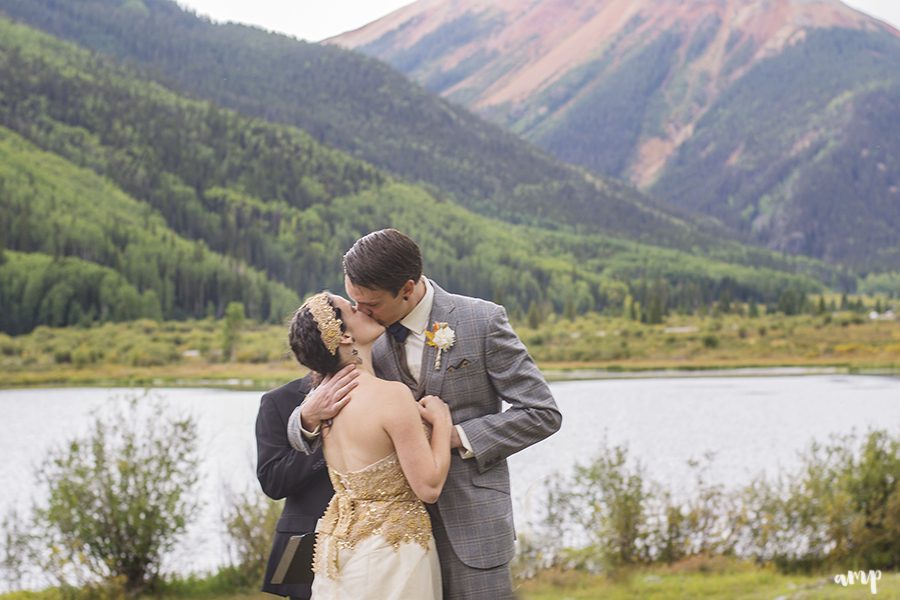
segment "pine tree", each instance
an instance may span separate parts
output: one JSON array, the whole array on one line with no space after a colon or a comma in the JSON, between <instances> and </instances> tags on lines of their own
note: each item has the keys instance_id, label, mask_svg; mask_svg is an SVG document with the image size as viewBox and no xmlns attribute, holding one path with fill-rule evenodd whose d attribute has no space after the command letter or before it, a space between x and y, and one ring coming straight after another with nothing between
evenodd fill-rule
<instances>
[{"instance_id":1,"label":"pine tree","mask_svg":"<svg viewBox=\"0 0 900 600\"><path fill-rule=\"evenodd\" d=\"M537 329L540 325L543 319L542 318L541 312L538 306L538 302L534 300L530 305L527 317L529 327L533 329Z\"/></svg>"},{"instance_id":2,"label":"pine tree","mask_svg":"<svg viewBox=\"0 0 900 600\"><path fill-rule=\"evenodd\" d=\"M233 360L234 350L240 335L240 330L245 319L244 306L241 302L230 302L226 308L223 326L222 345L223 358L227 361Z\"/></svg>"}]
</instances>

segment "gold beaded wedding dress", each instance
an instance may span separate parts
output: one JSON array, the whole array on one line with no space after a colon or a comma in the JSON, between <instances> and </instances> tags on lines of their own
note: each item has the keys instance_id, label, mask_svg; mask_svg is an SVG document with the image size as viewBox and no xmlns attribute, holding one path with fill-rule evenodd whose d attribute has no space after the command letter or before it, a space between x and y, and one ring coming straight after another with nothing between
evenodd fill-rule
<instances>
[{"instance_id":1,"label":"gold beaded wedding dress","mask_svg":"<svg viewBox=\"0 0 900 600\"><path fill-rule=\"evenodd\" d=\"M407 599L441 599L441 574L429 516L424 505L415 495L403 473L395 452L359 470L341 473L329 467L329 475L335 490L335 494L317 528L318 533L313 564L315 575L312 590L312 600Z\"/></svg>"}]
</instances>

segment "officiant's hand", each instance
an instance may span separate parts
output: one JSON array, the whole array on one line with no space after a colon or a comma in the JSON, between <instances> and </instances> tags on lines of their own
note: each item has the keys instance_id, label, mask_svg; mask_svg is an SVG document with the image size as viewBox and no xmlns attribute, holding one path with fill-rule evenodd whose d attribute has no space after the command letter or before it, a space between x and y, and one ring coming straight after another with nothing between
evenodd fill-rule
<instances>
[{"instance_id":1,"label":"officiant's hand","mask_svg":"<svg viewBox=\"0 0 900 600\"><path fill-rule=\"evenodd\" d=\"M351 391L357 387L359 372L354 364L349 364L333 375L326 376L310 395L306 399L301 406L300 416L302 428L311 432L322 423L335 417L351 399Z\"/></svg>"}]
</instances>

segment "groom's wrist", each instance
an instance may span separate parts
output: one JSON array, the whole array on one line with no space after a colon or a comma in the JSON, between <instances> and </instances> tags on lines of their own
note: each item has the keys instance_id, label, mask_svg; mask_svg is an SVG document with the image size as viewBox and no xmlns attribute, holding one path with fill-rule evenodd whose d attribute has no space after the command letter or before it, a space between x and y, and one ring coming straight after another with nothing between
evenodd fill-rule
<instances>
[{"instance_id":1,"label":"groom's wrist","mask_svg":"<svg viewBox=\"0 0 900 600\"><path fill-rule=\"evenodd\" d=\"M299 426L300 432L308 439L313 439L319 435L321 431L321 420L311 418L306 412L309 406L308 402L315 391L314 389L301 404L298 416Z\"/></svg>"},{"instance_id":2,"label":"groom's wrist","mask_svg":"<svg viewBox=\"0 0 900 600\"><path fill-rule=\"evenodd\" d=\"M305 438L312 439L319 435L321 431L321 421L316 421L314 425L312 420L304 416L302 408L298 417L300 431Z\"/></svg>"},{"instance_id":3,"label":"groom's wrist","mask_svg":"<svg viewBox=\"0 0 900 600\"><path fill-rule=\"evenodd\" d=\"M311 440L319 436L321 432L321 423L317 424L312 430L306 430L301 421L300 430L301 434L306 438Z\"/></svg>"},{"instance_id":4,"label":"groom's wrist","mask_svg":"<svg viewBox=\"0 0 900 600\"><path fill-rule=\"evenodd\" d=\"M474 458L475 454L462 426L460 424L453 427L451 435L451 443L453 448L459 448L459 453L461 458L466 459Z\"/></svg>"},{"instance_id":5,"label":"groom's wrist","mask_svg":"<svg viewBox=\"0 0 900 600\"><path fill-rule=\"evenodd\" d=\"M459 433L460 429L458 425L450 427L450 443L451 449L457 449L462 447L461 438Z\"/></svg>"}]
</instances>

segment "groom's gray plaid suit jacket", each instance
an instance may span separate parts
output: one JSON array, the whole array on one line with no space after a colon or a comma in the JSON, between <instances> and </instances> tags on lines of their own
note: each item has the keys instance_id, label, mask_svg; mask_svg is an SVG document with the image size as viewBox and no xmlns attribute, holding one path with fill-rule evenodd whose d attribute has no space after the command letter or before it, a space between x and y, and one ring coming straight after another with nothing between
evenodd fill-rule
<instances>
[{"instance_id":1,"label":"groom's gray plaid suit jacket","mask_svg":"<svg viewBox=\"0 0 900 600\"><path fill-rule=\"evenodd\" d=\"M434 284L435 295L429 323L446 322L455 332L456 342L442 355L440 369L434 369L436 347L426 345L418 385L401 369L398 348L390 335L383 335L373 346L373 359L377 376L385 379L406 381L418 399L428 394L438 396L449 405L454 423L462 426L475 456L464 460L454 450L448 477L436 507L454 550L462 562L471 567L486 569L506 564L514 555L514 529L507 457L547 437L560 428L561 416L547 384L522 343L511 328L504 307L483 300L450 294ZM290 440L300 449L313 450L295 431ZM503 401L509 404L509 409L502 411Z\"/></svg>"},{"instance_id":2,"label":"groom's gray plaid suit jacket","mask_svg":"<svg viewBox=\"0 0 900 600\"><path fill-rule=\"evenodd\" d=\"M548 386L525 348L510 326L504 308L486 301L450 294L434 284L435 295L429 323L446 322L455 332L456 342L442 355L440 369L434 370L436 347L425 345L420 380L414 393L417 398L427 395L437 395L449 405L454 424L461 425L476 456L464 460L454 451L448 478L436 506L455 552L462 562L471 567L486 569L507 563L513 556L514 529L507 457L543 439L559 429L561 417ZM391 337L385 335L375 343L373 358L377 374L385 379L408 380L401 371L398 353ZM511 406L502 412L502 400Z\"/></svg>"}]
</instances>

